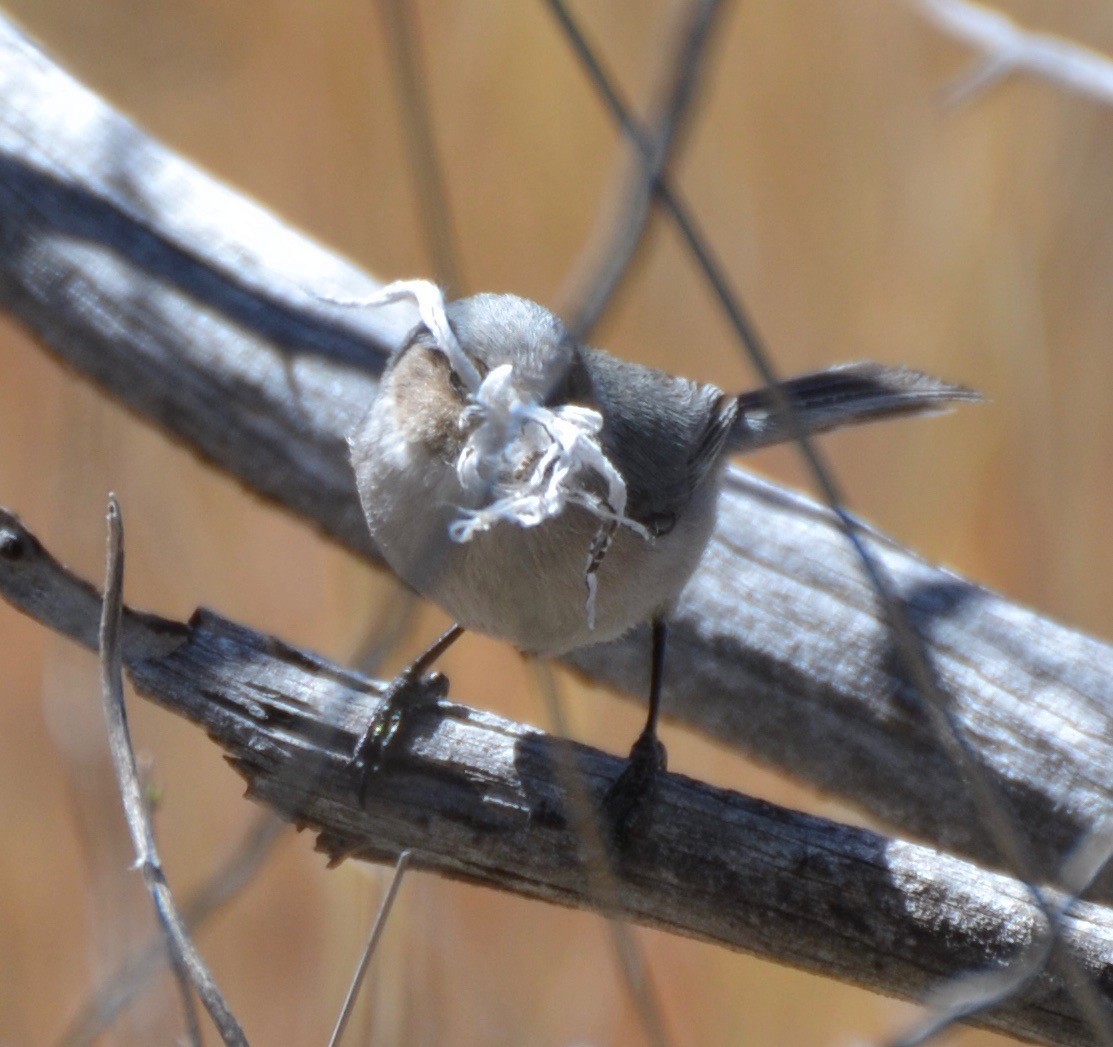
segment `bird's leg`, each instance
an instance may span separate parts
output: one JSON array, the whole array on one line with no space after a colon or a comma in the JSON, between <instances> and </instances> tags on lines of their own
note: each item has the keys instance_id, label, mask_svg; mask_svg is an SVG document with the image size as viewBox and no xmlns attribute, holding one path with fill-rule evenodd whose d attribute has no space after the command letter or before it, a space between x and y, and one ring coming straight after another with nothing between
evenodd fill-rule
<instances>
[{"instance_id":1,"label":"bird's leg","mask_svg":"<svg viewBox=\"0 0 1113 1047\"><path fill-rule=\"evenodd\" d=\"M632 747L626 767L609 789L604 800L604 807L617 840L621 842L628 832L634 818L651 798L657 776L666 769L667 761L666 749L659 739L657 730L660 713L667 628L666 620L658 618L652 622L651 672L648 715L645 727Z\"/></svg>"},{"instance_id":2,"label":"bird's leg","mask_svg":"<svg viewBox=\"0 0 1113 1047\"><path fill-rule=\"evenodd\" d=\"M361 804L365 803L370 782L386 761L390 745L401 733L407 713L431 699L436 702L447 693L447 679L441 674L423 675L464 632L463 626L455 624L391 681L382 697L382 702L370 719L353 752L352 763L360 768L361 773L359 795Z\"/></svg>"}]
</instances>

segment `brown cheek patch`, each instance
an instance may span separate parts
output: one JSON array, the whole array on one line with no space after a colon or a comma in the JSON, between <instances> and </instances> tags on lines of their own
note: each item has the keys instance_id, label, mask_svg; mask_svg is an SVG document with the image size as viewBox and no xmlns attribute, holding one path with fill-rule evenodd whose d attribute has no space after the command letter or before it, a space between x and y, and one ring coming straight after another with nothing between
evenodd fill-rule
<instances>
[{"instance_id":1,"label":"brown cheek patch","mask_svg":"<svg viewBox=\"0 0 1113 1047\"><path fill-rule=\"evenodd\" d=\"M392 370L387 380L396 405L396 415L405 435L410 441L424 444L430 452L451 461L460 450L459 416L465 404L452 387L448 362L443 355L420 346L414 346L405 353Z\"/></svg>"}]
</instances>

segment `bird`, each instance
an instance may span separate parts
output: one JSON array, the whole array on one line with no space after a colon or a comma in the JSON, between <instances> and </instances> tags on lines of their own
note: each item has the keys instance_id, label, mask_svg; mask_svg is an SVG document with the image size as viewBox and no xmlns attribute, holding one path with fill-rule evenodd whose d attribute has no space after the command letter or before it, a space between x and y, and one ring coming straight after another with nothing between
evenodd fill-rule
<instances>
[{"instance_id":1,"label":"bird","mask_svg":"<svg viewBox=\"0 0 1113 1047\"><path fill-rule=\"evenodd\" d=\"M647 720L610 795L614 817L621 824L641 805L668 759L658 734L669 613L703 555L712 534L724 467L731 457L794 438L895 416L938 412L980 394L911 369L864 362L831 367L783 382L780 397L767 388L738 394L622 359L577 341L549 308L514 294L484 293L449 301L428 281L399 281L372 299L377 305L407 297L416 301L421 319L390 358L370 410L348 439L356 484L372 538L387 563L405 583L443 608L456 624L391 683L382 715L374 717L354 750L366 783L380 764L424 673L465 630L505 640L525 654L548 657L617 638L639 624L651 623L651 669Z\"/></svg>"}]
</instances>

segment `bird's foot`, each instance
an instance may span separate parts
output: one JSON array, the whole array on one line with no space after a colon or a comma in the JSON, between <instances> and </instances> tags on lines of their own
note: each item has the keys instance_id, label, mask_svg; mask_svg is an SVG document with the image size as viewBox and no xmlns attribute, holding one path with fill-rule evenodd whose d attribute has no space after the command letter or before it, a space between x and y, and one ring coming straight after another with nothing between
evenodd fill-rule
<instances>
[{"instance_id":1,"label":"bird's foot","mask_svg":"<svg viewBox=\"0 0 1113 1047\"><path fill-rule=\"evenodd\" d=\"M627 765L608 790L603 801L604 818L614 843L620 852L636 830L652 802L659 777L667 768L667 752L655 732L646 730L640 735L631 749Z\"/></svg>"},{"instance_id":2,"label":"bird's foot","mask_svg":"<svg viewBox=\"0 0 1113 1047\"><path fill-rule=\"evenodd\" d=\"M393 679L382 696L382 702L371 717L353 752L351 762L360 775L359 784L359 799L361 806L365 806L372 780L390 758L391 750L398 744L406 729L408 719L418 710L437 705L448 693L449 680L443 673L435 672L422 676L420 670L413 665L406 668Z\"/></svg>"}]
</instances>

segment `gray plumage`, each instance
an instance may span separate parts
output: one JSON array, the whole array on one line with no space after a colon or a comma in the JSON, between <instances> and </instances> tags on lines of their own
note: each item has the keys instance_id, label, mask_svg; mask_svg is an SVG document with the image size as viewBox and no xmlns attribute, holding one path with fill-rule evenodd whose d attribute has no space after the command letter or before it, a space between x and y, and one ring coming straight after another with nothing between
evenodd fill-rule
<instances>
[{"instance_id":1,"label":"gray plumage","mask_svg":"<svg viewBox=\"0 0 1113 1047\"><path fill-rule=\"evenodd\" d=\"M448 304L446 312L459 343L483 376L502 364L513 364L513 380L522 395L550 407L576 403L597 410L604 420L599 445L627 483L626 515L646 529L648 536L620 525L598 571L598 617L593 629L584 616L584 569L599 531L599 519L575 505L531 528L505 520L463 544L448 540L448 527L462 509L470 508L454 467L465 438L467 394L421 325L391 362L368 418L350 440L357 484L372 533L387 560L406 582L444 606L462 626L506 639L528 652L554 653L613 638L638 623L666 612L699 562L712 530L722 464L731 455L791 439L794 426L767 389L731 397L716 387L665 374L574 343L559 320L540 305L515 296L482 294ZM783 383L782 392L793 403L799 429L818 432L896 415L930 412L979 397L973 392L907 369L864 363L828 369Z\"/></svg>"}]
</instances>

